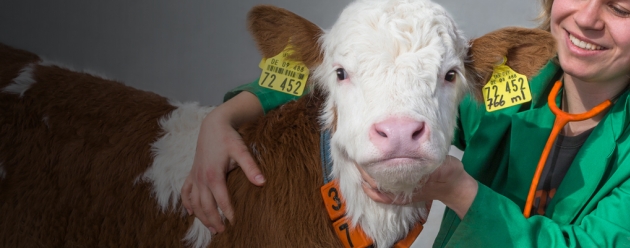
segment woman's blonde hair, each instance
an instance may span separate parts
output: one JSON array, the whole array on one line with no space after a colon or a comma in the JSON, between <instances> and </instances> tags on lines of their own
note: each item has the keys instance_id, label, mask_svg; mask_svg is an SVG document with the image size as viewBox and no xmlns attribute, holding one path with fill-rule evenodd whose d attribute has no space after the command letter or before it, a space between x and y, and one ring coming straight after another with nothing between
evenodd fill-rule
<instances>
[{"instance_id":1,"label":"woman's blonde hair","mask_svg":"<svg viewBox=\"0 0 630 248\"><path fill-rule=\"evenodd\" d=\"M554 0L541 0L542 10L537 19L539 21L539 25L538 28L548 31L550 31L550 22L551 10Z\"/></svg>"}]
</instances>

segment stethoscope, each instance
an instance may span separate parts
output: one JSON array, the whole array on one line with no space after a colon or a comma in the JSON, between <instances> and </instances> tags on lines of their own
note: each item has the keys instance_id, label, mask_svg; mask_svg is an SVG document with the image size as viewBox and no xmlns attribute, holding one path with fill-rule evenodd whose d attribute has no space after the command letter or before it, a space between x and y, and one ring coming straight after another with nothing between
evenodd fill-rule
<instances>
[{"instance_id":1,"label":"stethoscope","mask_svg":"<svg viewBox=\"0 0 630 248\"><path fill-rule=\"evenodd\" d=\"M609 99L601 103L585 113L575 114L571 114L563 111L556 105L556 99L559 91L563 84L561 80L558 80L553 87L548 96L548 105L550 109L556 117L553 126L551 133L547 141L539 161L532 181L523 213L526 218L529 218L533 204L535 194L543 169L551 150L553 144L560 132L568 122L577 121L582 121L591 118L604 111L612 105L612 101Z\"/></svg>"}]
</instances>

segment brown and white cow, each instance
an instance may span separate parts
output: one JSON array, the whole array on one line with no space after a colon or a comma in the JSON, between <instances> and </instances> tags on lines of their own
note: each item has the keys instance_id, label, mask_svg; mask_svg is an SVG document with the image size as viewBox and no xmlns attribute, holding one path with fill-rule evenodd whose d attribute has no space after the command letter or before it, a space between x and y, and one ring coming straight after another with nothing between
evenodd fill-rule
<instances>
[{"instance_id":1,"label":"brown and white cow","mask_svg":"<svg viewBox=\"0 0 630 248\"><path fill-rule=\"evenodd\" d=\"M239 130L267 179L265 187L252 186L238 168L228 175L228 185L235 210L233 223L227 223L227 231L213 237L201 222L186 214L179 201L181 187L192 165L200 122L213 108L174 102L152 93L134 89L117 82L66 69L44 61L32 53L0 45L0 222L0 246L9 247L178 247L187 245L197 247L336 247L343 245L325 209L320 191L323 181L320 153L320 131L329 130L331 134L332 174L344 199L348 228L360 227L377 247L389 247L404 237L427 213L424 203L397 206L374 203L362 193L359 170L364 170L378 182L380 189L406 196L420 185L421 180L441 163L448 149L456 117L457 105L467 88L476 88L490 76L493 66L505 55L512 69L531 77L554 54L555 42L546 32L519 28L500 30L477 39L469 46L442 7L428 1L396 0L387 1L359 0L348 6L332 29L325 31L291 12L271 6L258 6L249 15L250 29L264 57L271 57L281 52L290 42L295 51L294 58L303 62L311 69L310 92L297 101L289 103Z\"/></svg>"}]
</instances>

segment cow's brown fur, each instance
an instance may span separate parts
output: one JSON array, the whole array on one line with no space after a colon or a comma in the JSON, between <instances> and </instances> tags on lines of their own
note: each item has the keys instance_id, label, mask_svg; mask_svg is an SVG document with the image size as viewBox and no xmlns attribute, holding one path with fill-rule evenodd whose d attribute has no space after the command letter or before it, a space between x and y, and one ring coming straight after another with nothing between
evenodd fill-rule
<instances>
[{"instance_id":1,"label":"cow's brown fur","mask_svg":"<svg viewBox=\"0 0 630 248\"><path fill-rule=\"evenodd\" d=\"M229 174L228 185L231 195L238 196L233 198L235 222L229 223L225 232L213 238L211 247L302 247L338 247L342 245L333 233L332 226L325 211L319 189L323 184L323 177L319 153L319 128L317 117L323 97L315 93L288 104L240 130L246 143L250 145L251 151L259 162L260 167L267 180L264 187L256 187L249 182L242 171L237 170Z\"/></svg>"},{"instance_id":2,"label":"cow's brown fur","mask_svg":"<svg viewBox=\"0 0 630 248\"><path fill-rule=\"evenodd\" d=\"M140 182L134 185L134 180L145 171L152 162L150 146L159 136L160 130L157 120L174 109L165 98L83 73L74 72L54 66L37 66L34 71L34 77L37 81L21 98L16 94L0 93L0 160L8 175L0 184L0 247L182 247L181 239L192 220L173 213L162 213L151 196L151 184ZM1 85L5 86L19 72L19 67L38 60L36 55L2 46L0 52L3 68ZM19 55L14 57L16 67L4 58L11 54Z\"/></svg>"},{"instance_id":3,"label":"cow's brown fur","mask_svg":"<svg viewBox=\"0 0 630 248\"><path fill-rule=\"evenodd\" d=\"M151 164L150 144L159 137L160 131L157 120L174 109L163 97L133 89L118 83L52 66L36 65L34 72L35 83L22 98L14 94L0 94L0 103L3 110L0 120L0 159L9 176L0 182L0 212L0 242L8 247L50 246L107 247L179 247L191 220L170 212L162 213L150 195L150 185L140 182L133 186L135 181ZM319 147L319 128L317 118L323 96L313 93L285 106L281 110L273 111L255 123L244 126L240 131L256 157L267 180L265 187L256 187L249 183L240 169L230 173L228 182L238 221L229 224L226 232L213 238L212 247L290 247L296 244L302 244L307 247L340 247L340 243L334 235L318 191L323 181L318 151ZM24 52L20 58L22 66L37 60L37 56ZM21 68L17 67L13 71L3 70L9 80L16 77ZM22 51L5 47L0 54L18 53Z\"/></svg>"}]
</instances>

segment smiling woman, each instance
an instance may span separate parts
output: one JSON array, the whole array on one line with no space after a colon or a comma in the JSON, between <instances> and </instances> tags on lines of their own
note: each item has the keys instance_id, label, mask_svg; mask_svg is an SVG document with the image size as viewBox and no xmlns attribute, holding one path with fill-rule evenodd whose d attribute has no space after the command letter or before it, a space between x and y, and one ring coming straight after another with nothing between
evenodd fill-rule
<instances>
[{"instance_id":1,"label":"smiling woman","mask_svg":"<svg viewBox=\"0 0 630 248\"><path fill-rule=\"evenodd\" d=\"M582 1L556 0L552 6L550 31L558 41L558 58L565 73L564 78L568 104L567 110L572 113L584 112L605 100L614 98L623 89L627 87L630 70L630 19L630 1ZM590 121L570 123L567 131L573 134L578 134L595 126L602 115Z\"/></svg>"}]
</instances>

